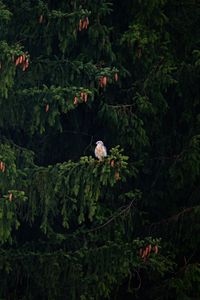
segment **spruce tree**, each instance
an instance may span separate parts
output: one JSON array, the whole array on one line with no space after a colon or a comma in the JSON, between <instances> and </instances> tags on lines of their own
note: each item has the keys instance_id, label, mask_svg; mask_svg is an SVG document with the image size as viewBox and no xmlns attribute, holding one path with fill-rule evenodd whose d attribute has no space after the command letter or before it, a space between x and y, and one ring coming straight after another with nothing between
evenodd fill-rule
<instances>
[{"instance_id":1,"label":"spruce tree","mask_svg":"<svg viewBox=\"0 0 200 300\"><path fill-rule=\"evenodd\" d=\"M199 96L200 62L199 39L200 7L198 1L188 0L135 0L117 1L96 0L49 1L41 0L1 0L0 5L0 246L0 299L96 300L107 299L199 299L200 289L200 267L198 253L200 246L199 230L200 226L199 186L200 172ZM95 142L103 139L109 155L100 161L94 157Z\"/></svg>"}]
</instances>

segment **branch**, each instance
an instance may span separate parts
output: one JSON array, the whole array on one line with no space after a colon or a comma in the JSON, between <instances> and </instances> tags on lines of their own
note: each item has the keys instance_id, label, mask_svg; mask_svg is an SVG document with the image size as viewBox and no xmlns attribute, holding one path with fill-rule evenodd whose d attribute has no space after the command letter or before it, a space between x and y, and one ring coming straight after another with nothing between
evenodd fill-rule
<instances>
[{"instance_id":1,"label":"branch","mask_svg":"<svg viewBox=\"0 0 200 300\"><path fill-rule=\"evenodd\" d=\"M141 287L142 282L141 277L138 271L136 269L134 270L137 275L137 276L139 280L139 282L138 287L134 288L135 291L138 291Z\"/></svg>"},{"instance_id":2,"label":"branch","mask_svg":"<svg viewBox=\"0 0 200 300\"><path fill-rule=\"evenodd\" d=\"M178 219L186 213L188 213L194 210L197 206L193 206L195 207L191 207L183 209L182 211L168 218L162 220L158 222L153 223L152 222L151 227L153 226L157 226L157 225L169 223L174 221L178 221Z\"/></svg>"},{"instance_id":3,"label":"branch","mask_svg":"<svg viewBox=\"0 0 200 300\"><path fill-rule=\"evenodd\" d=\"M86 152L92 145L94 136L91 136L91 138L90 142L86 147L83 153L84 153L84 156Z\"/></svg>"},{"instance_id":4,"label":"branch","mask_svg":"<svg viewBox=\"0 0 200 300\"><path fill-rule=\"evenodd\" d=\"M116 215L113 216L103 224L92 229L86 232L87 233L95 231L103 228L115 220L115 219L124 214L125 216L126 212L128 214L130 210L131 206L132 207L134 200L132 200L129 204L128 206L127 206Z\"/></svg>"},{"instance_id":5,"label":"branch","mask_svg":"<svg viewBox=\"0 0 200 300\"><path fill-rule=\"evenodd\" d=\"M107 106L115 109L116 108L121 108L132 107L136 105L134 104L127 104L115 105L111 105L107 104Z\"/></svg>"}]
</instances>

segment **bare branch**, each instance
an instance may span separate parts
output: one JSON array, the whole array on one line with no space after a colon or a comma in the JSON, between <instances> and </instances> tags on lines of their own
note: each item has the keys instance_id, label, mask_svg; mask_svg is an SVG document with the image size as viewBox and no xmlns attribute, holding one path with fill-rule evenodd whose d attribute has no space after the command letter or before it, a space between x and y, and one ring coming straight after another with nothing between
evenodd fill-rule
<instances>
[{"instance_id":1,"label":"bare branch","mask_svg":"<svg viewBox=\"0 0 200 300\"><path fill-rule=\"evenodd\" d=\"M87 233L95 231L103 228L112 222L117 218L122 215L128 214L130 210L131 206L132 207L134 200L132 200L129 204L128 206L127 206L117 214L113 216L109 219L103 224L94 228L93 228L90 230L85 233Z\"/></svg>"}]
</instances>

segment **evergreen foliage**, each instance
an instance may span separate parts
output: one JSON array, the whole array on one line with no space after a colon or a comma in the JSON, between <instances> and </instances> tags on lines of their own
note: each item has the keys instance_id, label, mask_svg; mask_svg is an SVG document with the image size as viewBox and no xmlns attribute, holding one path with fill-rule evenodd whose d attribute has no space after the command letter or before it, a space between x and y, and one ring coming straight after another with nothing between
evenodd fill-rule
<instances>
[{"instance_id":1,"label":"evergreen foliage","mask_svg":"<svg viewBox=\"0 0 200 300\"><path fill-rule=\"evenodd\" d=\"M0 0L0 252L0 300L30 300L34 299L63 300L143 299L147 300L166 299L198 300L200 293L200 263L198 254L200 247L200 206L199 201L200 159L200 29L200 3L194 0L130 0L122 1L92 0L55 1L35 0ZM93 157L96 140L103 140L108 149L108 155L102 162Z\"/></svg>"}]
</instances>

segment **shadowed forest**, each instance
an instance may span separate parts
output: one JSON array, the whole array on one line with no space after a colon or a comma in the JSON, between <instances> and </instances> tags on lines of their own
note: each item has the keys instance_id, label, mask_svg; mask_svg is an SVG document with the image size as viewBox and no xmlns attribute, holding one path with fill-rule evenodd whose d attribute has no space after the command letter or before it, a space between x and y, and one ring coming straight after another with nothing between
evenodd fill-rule
<instances>
[{"instance_id":1,"label":"shadowed forest","mask_svg":"<svg viewBox=\"0 0 200 300\"><path fill-rule=\"evenodd\" d=\"M34 0L0 0L0 300L173 300L200 300L200 126L200 1L190 0L74 0L68 1ZM96 141L103 141L108 154L95 158Z\"/></svg>"}]
</instances>

